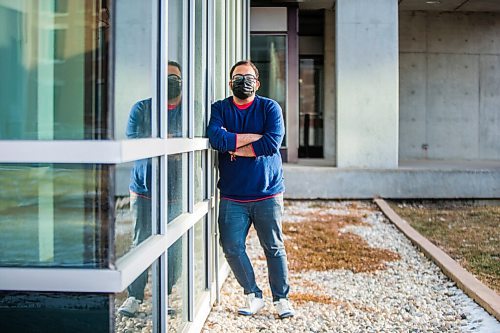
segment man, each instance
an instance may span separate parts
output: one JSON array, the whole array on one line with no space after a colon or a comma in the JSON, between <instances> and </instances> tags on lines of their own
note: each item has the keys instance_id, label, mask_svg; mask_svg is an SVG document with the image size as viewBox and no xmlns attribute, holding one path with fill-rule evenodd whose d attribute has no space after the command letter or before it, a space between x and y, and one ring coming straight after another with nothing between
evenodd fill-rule
<instances>
[{"instance_id":1,"label":"man","mask_svg":"<svg viewBox=\"0 0 500 333\"><path fill-rule=\"evenodd\" d=\"M265 253L267 261L269 281L275 307L280 318L292 317L295 313L288 299L289 290L287 260L282 231L283 197L284 188L282 162L279 150L284 136L284 127L281 108L276 101L255 94L260 85L258 70L251 61L246 60L238 62L231 68L229 85L234 95L216 102L212 105L211 117L207 130L208 137L213 148L218 150L220 178L218 184L221 195L219 218L220 242L228 262L239 284L243 287L246 298L246 305L237 312L242 315L253 315L265 306L261 289L257 286L253 268L246 252L245 243L251 224L253 224Z\"/></svg>"},{"instance_id":2,"label":"man","mask_svg":"<svg viewBox=\"0 0 500 333\"><path fill-rule=\"evenodd\" d=\"M151 159L137 160L131 172L131 181L129 186L130 196L130 204L134 225L133 246L136 246L152 235L151 212L151 178L152 174ZM181 67L177 62L171 61L168 64L168 112L167 116L169 137L182 137L181 88ZM138 102L131 108L126 131L127 138L151 138L151 108L152 100L150 98ZM179 174L181 160L175 156L168 156L168 192L169 206L168 217L170 221L180 213L181 205L177 197L181 193L179 189L182 185ZM147 269L127 289L128 297L117 311L121 314L133 318L137 313L144 298L144 292L148 277ZM177 240L168 250L168 293L170 296L173 286L181 274L181 240ZM174 310L169 308L168 313L173 314Z\"/></svg>"}]
</instances>

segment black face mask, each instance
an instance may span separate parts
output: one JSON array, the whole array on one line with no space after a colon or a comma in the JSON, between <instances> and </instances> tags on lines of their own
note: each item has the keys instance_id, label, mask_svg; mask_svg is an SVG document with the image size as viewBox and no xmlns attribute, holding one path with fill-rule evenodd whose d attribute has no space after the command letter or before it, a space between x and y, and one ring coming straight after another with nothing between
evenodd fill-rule
<instances>
[{"instance_id":1,"label":"black face mask","mask_svg":"<svg viewBox=\"0 0 500 333\"><path fill-rule=\"evenodd\" d=\"M176 98L181 95L182 87L182 82L180 77L174 74L170 74L169 76L168 74L168 99L170 100Z\"/></svg>"},{"instance_id":2,"label":"black face mask","mask_svg":"<svg viewBox=\"0 0 500 333\"><path fill-rule=\"evenodd\" d=\"M249 98L254 94L255 90L255 84L256 80L254 76L250 74L244 75L237 75L239 74L233 76L232 83L232 87L233 95L238 98L243 100Z\"/></svg>"}]
</instances>

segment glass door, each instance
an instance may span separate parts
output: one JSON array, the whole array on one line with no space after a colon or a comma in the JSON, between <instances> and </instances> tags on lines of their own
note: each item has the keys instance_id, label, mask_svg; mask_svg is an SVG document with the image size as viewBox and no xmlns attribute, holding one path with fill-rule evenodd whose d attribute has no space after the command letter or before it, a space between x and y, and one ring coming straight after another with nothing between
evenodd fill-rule
<instances>
[{"instance_id":1,"label":"glass door","mask_svg":"<svg viewBox=\"0 0 500 333\"><path fill-rule=\"evenodd\" d=\"M323 158L323 56L301 56L299 64L299 124L299 158Z\"/></svg>"},{"instance_id":2,"label":"glass door","mask_svg":"<svg viewBox=\"0 0 500 333\"><path fill-rule=\"evenodd\" d=\"M286 91L287 74L286 57L287 52L286 35L257 35L251 34L251 59L257 67L259 71L259 80L261 85L256 94L275 100L279 104L283 111L284 122L286 127L286 102L287 98ZM286 134L281 145L286 147Z\"/></svg>"}]
</instances>

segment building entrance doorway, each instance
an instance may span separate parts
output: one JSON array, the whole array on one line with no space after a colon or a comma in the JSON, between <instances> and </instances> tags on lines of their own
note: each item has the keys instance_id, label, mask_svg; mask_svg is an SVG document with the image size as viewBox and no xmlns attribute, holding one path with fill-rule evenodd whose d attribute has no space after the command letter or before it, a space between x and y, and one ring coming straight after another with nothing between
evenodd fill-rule
<instances>
[{"instance_id":1,"label":"building entrance doorway","mask_svg":"<svg viewBox=\"0 0 500 333\"><path fill-rule=\"evenodd\" d=\"M300 56L299 63L299 154L299 158L323 158L323 86L323 56Z\"/></svg>"}]
</instances>

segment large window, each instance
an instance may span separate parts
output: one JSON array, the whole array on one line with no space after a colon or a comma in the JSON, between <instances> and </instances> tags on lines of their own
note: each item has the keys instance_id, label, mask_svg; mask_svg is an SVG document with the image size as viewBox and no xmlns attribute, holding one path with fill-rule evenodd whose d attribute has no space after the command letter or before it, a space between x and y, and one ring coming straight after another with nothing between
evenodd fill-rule
<instances>
[{"instance_id":1,"label":"large window","mask_svg":"<svg viewBox=\"0 0 500 333\"><path fill-rule=\"evenodd\" d=\"M108 104L108 93L109 17L109 5L107 0L39 1L35 0L0 1L0 39L1 51L0 71L2 75L0 82L0 140L12 139L20 140L89 139L104 139L112 137L112 127L109 122Z\"/></svg>"},{"instance_id":2,"label":"large window","mask_svg":"<svg viewBox=\"0 0 500 333\"><path fill-rule=\"evenodd\" d=\"M206 108L205 97L206 95L204 87L206 86L206 61L203 60L206 59L206 0L195 0L195 9L194 11L195 23L194 62L194 98L195 118L194 120L195 136L204 136L206 125Z\"/></svg>"},{"instance_id":3,"label":"large window","mask_svg":"<svg viewBox=\"0 0 500 333\"><path fill-rule=\"evenodd\" d=\"M109 210L109 188L111 180L112 167L105 165L79 164L1 164L0 169L0 209L0 266L92 267L107 267L111 262L111 253L107 249L111 246L108 242L113 221L112 210Z\"/></svg>"},{"instance_id":4,"label":"large window","mask_svg":"<svg viewBox=\"0 0 500 333\"><path fill-rule=\"evenodd\" d=\"M2 332L10 333L19 332L61 332L61 328L67 332L86 333L90 332L97 333L106 333L112 331L110 316L112 316L111 304L113 304L113 299L110 295L100 294L63 293L51 292L24 292L14 291L4 292L0 291L0 317L6 319L2 324Z\"/></svg>"},{"instance_id":5,"label":"large window","mask_svg":"<svg viewBox=\"0 0 500 333\"><path fill-rule=\"evenodd\" d=\"M323 156L323 57L321 56L301 56L299 64L299 158L322 158Z\"/></svg>"},{"instance_id":6,"label":"large window","mask_svg":"<svg viewBox=\"0 0 500 333\"><path fill-rule=\"evenodd\" d=\"M259 80L261 85L257 94L273 99L278 102L284 112L286 111L286 99L287 101L286 88L287 77L286 70L286 56L287 52L286 45L286 35L251 35L251 59L256 65L259 71ZM286 136L282 145L286 147ZM286 113L283 114L286 125Z\"/></svg>"},{"instance_id":7,"label":"large window","mask_svg":"<svg viewBox=\"0 0 500 333\"><path fill-rule=\"evenodd\" d=\"M228 61L243 55L244 8L249 6L248 0L235 5L232 1L182 0L157 1L115 0L0 0L0 188L0 316L5 322L0 325L1 333L26 332L182 332L201 325L213 301L218 267L214 267L217 243L215 230L217 196L214 192L214 155L204 134L212 101L226 96Z\"/></svg>"},{"instance_id":8,"label":"large window","mask_svg":"<svg viewBox=\"0 0 500 333\"><path fill-rule=\"evenodd\" d=\"M167 137L183 137L187 136L187 99L185 93L188 91L189 83L187 72L183 67L188 63L188 57L186 41L187 34L186 27L187 2L179 0L172 0L168 2L168 53L167 76L167 105L166 116L162 115L167 123Z\"/></svg>"}]
</instances>

